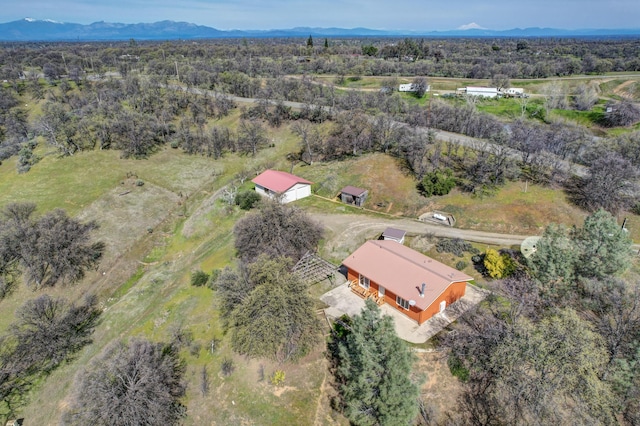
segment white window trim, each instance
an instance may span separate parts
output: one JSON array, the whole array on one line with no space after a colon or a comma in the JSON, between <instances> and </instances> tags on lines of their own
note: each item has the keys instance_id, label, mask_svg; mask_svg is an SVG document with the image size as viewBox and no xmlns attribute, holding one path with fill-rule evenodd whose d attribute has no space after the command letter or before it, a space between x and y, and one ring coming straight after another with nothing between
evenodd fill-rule
<instances>
[{"instance_id":1,"label":"white window trim","mask_svg":"<svg viewBox=\"0 0 640 426\"><path fill-rule=\"evenodd\" d=\"M409 301L404 299L399 296L396 296L396 304L406 310L410 310L408 309L410 308Z\"/></svg>"},{"instance_id":2,"label":"white window trim","mask_svg":"<svg viewBox=\"0 0 640 426\"><path fill-rule=\"evenodd\" d=\"M369 278L361 274L359 274L359 285L364 288L367 289L371 288L370 287L370 282Z\"/></svg>"}]
</instances>

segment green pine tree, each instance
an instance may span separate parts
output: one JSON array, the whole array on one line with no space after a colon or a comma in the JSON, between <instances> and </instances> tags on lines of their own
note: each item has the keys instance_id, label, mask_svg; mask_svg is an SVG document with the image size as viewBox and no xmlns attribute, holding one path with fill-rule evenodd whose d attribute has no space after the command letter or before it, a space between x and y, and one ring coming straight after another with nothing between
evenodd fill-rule
<instances>
[{"instance_id":1,"label":"green pine tree","mask_svg":"<svg viewBox=\"0 0 640 426\"><path fill-rule=\"evenodd\" d=\"M580 253L576 267L578 276L589 278L601 278L622 273L630 267L632 256L632 242L627 232L621 229L612 215L604 210L600 209L586 218L582 228L576 230L573 236Z\"/></svg>"},{"instance_id":2,"label":"green pine tree","mask_svg":"<svg viewBox=\"0 0 640 426\"><path fill-rule=\"evenodd\" d=\"M231 313L232 333L232 346L237 352L248 356L269 358L281 362L295 361L308 353L319 338L319 324L314 309L314 303L305 284L295 275L289 272L291 265L283 258L272 258L262 255L255 263L249 266L249 280L255 287L243 299Z\"/></svg>"},{"instance_id":3,"label":"green pine tree","mask_svg":"<svg viewBox=\"0 0 640 426\"><path fill-rule=\"evenodd\" d=\"M388 316L381 316L379 308L373 301L367 300L365 309L346 325L342 322L336 325L337 336L329 345L335 367L335 373L346 417L355 425L405 425L412 424L417 414L418 387L411 379L411 371L414 358L405 343L396 335L392 318Z\"/></svg>"}]
</instances>

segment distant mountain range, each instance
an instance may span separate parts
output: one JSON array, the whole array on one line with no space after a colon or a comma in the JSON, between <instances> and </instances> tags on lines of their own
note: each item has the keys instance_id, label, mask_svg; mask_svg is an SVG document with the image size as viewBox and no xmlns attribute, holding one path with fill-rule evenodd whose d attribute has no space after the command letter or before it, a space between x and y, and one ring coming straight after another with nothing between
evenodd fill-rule
<instances>
[{"instance_id":1,"label":"distant mountain range","mask_svg":"<svg viewBox=\"0 0 640 426\"><path fill-rule=\"evenodd\" d=\"M568 30L548 28L533 28L502 30L492 30L480 28L473 28L444 31L421 31L379 30L364 28L321 28L299 27L288 29L258 30L220 30L213 28L184 22L166 21L132 24L97 22L87 25L72 23L62 23L49 20L26 19L0 24L0 41L94 41L127 40L131 39L144 40L231 38L308 37L309 35L324 37L376 37L393 36L456 37L615 37L640 36L640 29L594 29Z\"/></svg>"}]
</instances>

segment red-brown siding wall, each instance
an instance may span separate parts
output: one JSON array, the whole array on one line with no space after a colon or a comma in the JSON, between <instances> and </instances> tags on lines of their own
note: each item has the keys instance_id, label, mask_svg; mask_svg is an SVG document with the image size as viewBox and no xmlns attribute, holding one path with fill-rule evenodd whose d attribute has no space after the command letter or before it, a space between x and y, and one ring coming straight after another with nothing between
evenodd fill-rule
<instances>
[{"instance_id":1,"label":"red-brown siding wall","mask_svg":"<svg viewBox=\"0 0 640 426\"><path fill-rule=\"evenodd\" d=\"M422 311L414 306L407 310L402 307L397 305L396 300L396 294L385 287L385 302L417 322L421 324L432 317L439 312L441 302L446 301L447 307L464 296L467 282L457 282L452 284L428 307ZM348 280L358 282L359 278L359 273L348 268L347 276ZM380 285L370 280L370 290L377 292Z\"/></svg>"}]
</instances>

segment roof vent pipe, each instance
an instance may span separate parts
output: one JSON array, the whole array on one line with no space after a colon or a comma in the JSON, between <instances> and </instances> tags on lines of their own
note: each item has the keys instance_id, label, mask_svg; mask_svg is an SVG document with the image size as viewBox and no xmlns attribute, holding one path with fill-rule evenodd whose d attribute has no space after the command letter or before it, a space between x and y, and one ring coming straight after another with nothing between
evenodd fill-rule
<instances>
[{"instance_id":1,"label":"roof vent pipe","mask_svg":"<svg viewBox=\"0 0 640 426\"><path fill-rule=\"evenodd\" d=\"M425 291L426 283L422 283L420 293L420 297L424 297L425 293Z\"/></svg>"}]
</instances>

